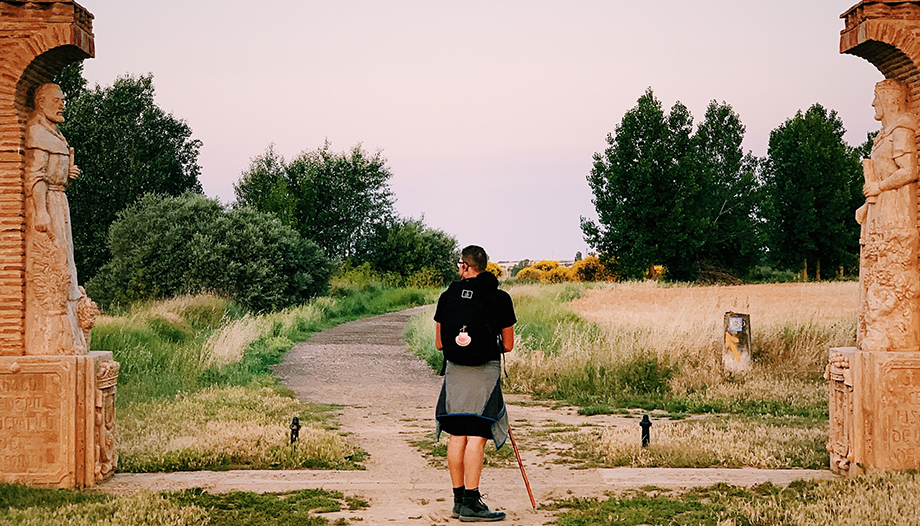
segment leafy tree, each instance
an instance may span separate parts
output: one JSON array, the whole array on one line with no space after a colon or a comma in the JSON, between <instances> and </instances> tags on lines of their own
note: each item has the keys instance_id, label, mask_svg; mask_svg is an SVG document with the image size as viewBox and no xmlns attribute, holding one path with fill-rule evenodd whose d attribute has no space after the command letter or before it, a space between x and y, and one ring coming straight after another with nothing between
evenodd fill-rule
<instances>
[{"instance_id":1,"label":"leafy tree","mask_svg":"<svg viewBox=\"0 0 920 526\"><path fill-rule=\"evenodd\" d=\"M388 185L391 174L380 152L370 155L358 145L347 152L333 152L328 141L320 149L302 153L288 163L270 147L263 155L254 159L251 165L234 188L238 202L275 215L288 225L298 230L302 237L315 241L329 257L341 261L355 254L358 246L367 238L375 233L378 225L385 225L394 218L393 205L395 199Z\"/></svg>"},{"instance_id":2,"label":"leafy tree","mask_svg":"<svg viewBox=\"0 0 920 526\"><path fill-rule=\"evenodd\" d=\"M582 218L582 229L589 244L603 253L617 256L621 272L627 277L640 277L654 264L664 264L674 279L691 278L695 254L702 244L702 230L705 223L700 219L698 210L701 190L694 178L696 166L692 137L692 118L686 108L678 101L667 115L649 88L634 108L627 112L613 134L607 136L608 147L603 154L594 154L594 165L588 178L599 220L595 222Z\"/></svg>"},{"instance_id":3,"label":"leafy tree","mask_svg":"<svg viewBox=\"0 0 920 526\"><path fill-rule=\"evenodd\" d=\"M52 81L59 85L67 100L72 100L81 95L86 89L87 82L83 75L83 62L79 61L70 64L63 69Z\"/></svg>"},{"instance_id":4,"label":"leafy tree","mask_svg":"<svg viewBox=\"0 0 920 526\"><path fill-rule=\"evenodd\" d=\"M222 214L207 228L195 235L191 247L195 263L189 273L189 282L202 289L213 291L231 298L253 311L271 311L302 303L326 291L332 266L317 245L311 241L302 239L298 233L270 214L247 207L236 207Z\"/></svg>"},{"instance_id":5,"label":"leafy tree","mask_svg":"<svg viewBox=\"0 0 920 526\"><path fill-rule=\"evenodd\" d=\"M744 274L758 260L760 245L754 211L758 198L757 163L753 156L744 156L741 147L745 129L730 105L711 102L703 120L695 131L690 111L678 101L667 114L649 88L607 139L608 147L603 154L595 154L593 168L588 178L599 220L595 222L581 218L585 239L611 263L610 270L631 279L649 275L655 265L664 265L668 278L680 280L697 279L701 273L714 268L734 274Z\"/></svg>"},{"instance_id":6,"label":"leafy tree","mask_svg":"<svg viewBox=\"0 0 920 526\"><path fill-rule=\"evenodd\" d=\"M352 259L355 264L369 263L374 270L383 273L391 272L407 278L428 268L437 275L441 284L449 282L457 277L456 262L460 256L457 241L453 237L440 230L427 227L423 219L401 218L391 220L386 223L375 225L373 233L359 244Z\"/></svg>"},{"instance_id":7,"label":"leafy tree","mask_svg":"<svg viewBox=\"0 0 920 526\"><path fill-rule=\"evenodd\" d=\"M822 267L836 270L838 266L852 266L858 259L859 225L853 220L854 206L862 200L858 196L863 183L857 149L850 148L843 142L844 126L836 112L815 104L804 113L800 111L771 132L764 174L766 197L764 215L769 226L768 237L770 255L781 268L802 272L820 279Z\"/></svg>"},{"instance_id":8,"label":"leafy tree","mask_svg":"<svg viewBox=\"0 0 920 526\"><path fill-rule=\"evenodd\" d=\"M187 191L201 192L197 159L201 142L191 138L192 131L186 123L158 107L154 100L153 75L117 78L112 87L85 89L81 66L68 68L57 78L68 97L62 131L75 151L76 162L83 172L67 189L71 213L75 258L81 280L91 279L112 256L107 243L108 229L120 212L146 194L155 193L177 196Z\"/></svg>"},{"instance_id":9,"label":"leafy tree","mask_svg":"<svg viewBox=\"0 0 920 526\"><path fill-rule=\"evenodd\" d=\"M171 297L178 294L208 290L230 297L249 309L257 311L277 309L300 303L326 290L331 266L318 247L269 214L258 212L248 207L226 210L216 201L193 192L177 197L148 195L120 213L109 234L113 257L87 285L88 293L103 305L124 304L146 299Z\"/></svg>"},{"instance_id":10,"label":"leafy tree","mask_svg":"<svg viewBox=\"0 0 920 526\"><path fill-rule=\"evenodd\" d=\"M759 160L751 154L743 155L742 145L745 129L738 116L728 104L712 101L708 107L706 113L695 134L695 145L699 159L698 170L699 184L702 189L701 198L704 240L698 256L702 269L711 268L739 275L746 275L760 259L762 242L756 219L757 205L761 198L760 186L757 179Z\"/></svg>"}]
</instances>

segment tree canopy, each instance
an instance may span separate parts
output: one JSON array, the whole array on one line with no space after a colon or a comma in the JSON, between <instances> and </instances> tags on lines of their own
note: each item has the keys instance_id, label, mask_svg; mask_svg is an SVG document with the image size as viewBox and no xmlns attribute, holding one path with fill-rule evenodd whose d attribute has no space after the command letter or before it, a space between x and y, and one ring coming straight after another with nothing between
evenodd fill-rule
<instances>
[{"instance_id":1,"label":"tree canopy","mask_svg":"<svg viewBox=\"0 0 920 526\"><path fill-rule=\"evenodd\" d=\"M188 191L200 192L198 156L201 142L192 138L192 130L184 121L162 110L154 101L153 76L126 76L116 79L112 86L86 89L82 74L82 63L68 68L54 80L60 83L68 98L62 132L75 150L75 160L83 173L69 185L67 192L71 211L75 258L81 282L92 278L111 257L107 242L108 229L120 212L146 194L153 193L176 196Z\"/></svg>"},{"instance_id":2,"label":"tree canopy","mask_svg":"<svg viewBox=\"0 0 920 526\"><path fill-rule=\"evenodd\" d=\"M746 161L741 149L744 127L730 105L711 102L703 121L695 132L690 111L678 101L667 113L649 88L607 138L608 149L594 156L594 164L588 178L598 216L597 222L582 218L582 227L587 243L615 261L620 272L627 278L641 277L655 264L665 265L670 279L694 279L709 266L741 275L755 262L759 248L753 212L757 187L751 157Z\"/></svg>"},{"instance_id":3,"label":"tree canopy","mask_svg":"<svg viewBox=\"0 0 920 526\"><path fill-rule=\"evenodd\" d=\"M764 212L767 227L769 254L780 267L810 274L820 278L822 268L836 271L839 266L854 266L858 260L859 226L853 218L854 211L864 200L861 190L863 182L860 160L860 148L851 148L843 140L845 129L836 112L814 103L805 113L800 111L771 132L764 172L765 203ZM861 149L869 148L865 143Z\"/></svg>"},{"instance_id":4,"label":"tree canopy","mask_svg":"<svg viewBox=\"0 0 920 526\"><path fill-rule=\"evenodd\" d=\"M427 271L437 277L438 282L431 285L439 286L457 277L456 261L459 257L459 249L456 239L441 230L429 228L424 224L424 219L394 218L383 224L376 225L372 234L363 240L352 259L356 264L369 263L375 271L387 273L394 273L407 278Z\"/></svg>"},{"instance_id":5,"label":"tree canopy","mask_svg":"<svg viewBox=\"0 0 920 526\"><path fill-rule=\"evenodd\" d=\"M395 198L388 183L392 175L381 153L369 154L358 145L346 152L334 152L327 141L321 148L302 153L289 162L269 147L264 154L253 159L249 168L234 187L237 202L277 216L280 220L298 231L302 237L312 240L332 259L342 261L355 254L358 247L382 225L386 225L395 218L393 208Z\"/></svg>"},{"instance_id":6,"label":"tree canopy","mask_svg":"<svg viewBox=\"0 0 920 526\"><path fill-rule=\"evenodd\" d=\"M327 289L331 266L319 248L271 215L248 207L224 208L216 201L196 193L187 193L177 197L147 195L120 213L110 230L109 240L113 257L87 285L88 294L104 305L125 304L140 300L171 297L178 294L211 291L233 299L246 308L256 311L275 310L304 302Z\"/></svg>"}]
</instances>

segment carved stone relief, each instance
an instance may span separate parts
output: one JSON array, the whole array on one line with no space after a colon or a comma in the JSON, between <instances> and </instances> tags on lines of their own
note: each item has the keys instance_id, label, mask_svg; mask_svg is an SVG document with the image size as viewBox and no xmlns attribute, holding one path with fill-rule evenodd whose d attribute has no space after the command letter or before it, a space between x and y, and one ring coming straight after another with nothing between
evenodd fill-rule
<instances>
[{"instance_id":1,"label":"carved stone relief","mask_svg":"<svg viewBox=\"0 0 920 526\"><path fill-rule=\"evenodd\" d=\"M866 203L857 211L857 219L862 226L861 233L860 292L858 348L865 351L917 351L920 347L920 267L918 263L918 248L920 237L917 227L917 183L916 136L919 120L908 111L907 86L895 80L883 80L876 85L873 104L876 120L881 121L882 129L875 138L870 159L864 161Z\"/></svg>"},{"instance_id":2,"label":"carved stone relief","mask_svg":"<svg viewBox=\"0 0 920 526\"><path fill-rule=\"evenodd\" d=\"M99 366L96 377L96 396L95 433L96 455L95 478L97 482L104 480L113 474L117 465L117 454L115 450L115 409L116 387L120 363L113 361L103 361Z\"/></svg>"},{"instance_id":3,"label":"carved stone relief","mask_svg":"<svg viewBox=\"0 0 920 526\"><path fill-rule=\"evenodd\" d=\"M26 300L25 338L27 355L82 355L88 351L83 326L92 326L91 309L84 308L83 324L78 312L86 294L79 286L74 258L69 206L64 189L80 172L74 162L74 152L58 129L58 124L63 123L64 95L56 84L43 84L35 90L33 111L26 124L25 176Z\"/></svg>"}]
</instances>

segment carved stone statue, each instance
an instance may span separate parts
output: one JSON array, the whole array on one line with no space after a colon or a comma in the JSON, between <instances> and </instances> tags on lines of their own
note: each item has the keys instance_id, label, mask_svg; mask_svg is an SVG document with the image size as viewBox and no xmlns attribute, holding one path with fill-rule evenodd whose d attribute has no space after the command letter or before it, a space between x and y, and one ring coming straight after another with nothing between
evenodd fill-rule
<instances>
[{"instance_id":1,"label":"carved stone statue","mask_svg":"<svg viewBox=\"0 0 920 526\"><path fill-rule=\"evenodd\" d=\"M78 313L80 303L85 296L78 283L74 258L69 205L64 190L70 181L81 173L74 163L74 152L58 129L58 124L63 122L64 96L59 86L52 84L45 84L36 89L34 97L34 110L28 119L26 127L25 199L26 239L26 312L25 328L28 354L56 355L61 354L86 354L87 344Z\"/></svg>"},{"instance_id":2,"label":"carved stone statue","mask_svg":"<svg viewBox=\"0 0 920 526\"><path fill-rule=\"evenodd\" d=\"M882 128L875 139L870 159L864 161L866 203L857 211L857 220L862 226L861 242L860 295L858 348L865 351L917 351L920 347L920 269L918 265L918 245L920 241L917 225L917 184L916 133L918 126L918 118L907 111L907 88L902 82L888 79L876 84L874 101L875 119L881 121Z\"/></svg>"}]
</instances>

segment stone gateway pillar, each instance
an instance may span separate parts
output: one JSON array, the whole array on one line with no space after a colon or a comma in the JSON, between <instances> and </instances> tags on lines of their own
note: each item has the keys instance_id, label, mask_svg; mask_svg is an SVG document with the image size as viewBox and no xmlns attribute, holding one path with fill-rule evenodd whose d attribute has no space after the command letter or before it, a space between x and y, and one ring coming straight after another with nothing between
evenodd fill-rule
<instances>
[{"instance_id":1,"label":"stone gateway pillar","mask_svg":"<svg viewBox=\"0 0 920 526\"><path fill-rule=\"evenodd\" d=\"M69 63L95 56L91 14L71 0L0 0L0 481L69 488L90 486L112 474L117 464L114 443L114 400L119 367L109 352L88 352L86 335L93 322L95 306L79 286L73 260L69 210L64 190L69 180L79 174L73 153L56 127L61 122L64 99L58 87L48 83Z\"/></svg>"},{"instance_id":2,"label":"stone gateway pillar","mask_svg":"<svg viewBox=\"0 0 920 526\"><path fill-rule=\"evenodd\" d=\"M860 56L875 65L886 79L875 85L874 112L881 125L869 159L863 161L866 202L855 214L861 226L860 289L857 348L832 348L825 376L829 383L830 434L828 448L832 470L839 474L854 476L869 472L920 468L920 263L920 220L918 214L918 137L920 122L920 1L864 0L842 15L846 26L841 33L840 52Z\"/></svg>"}]
</instances>

